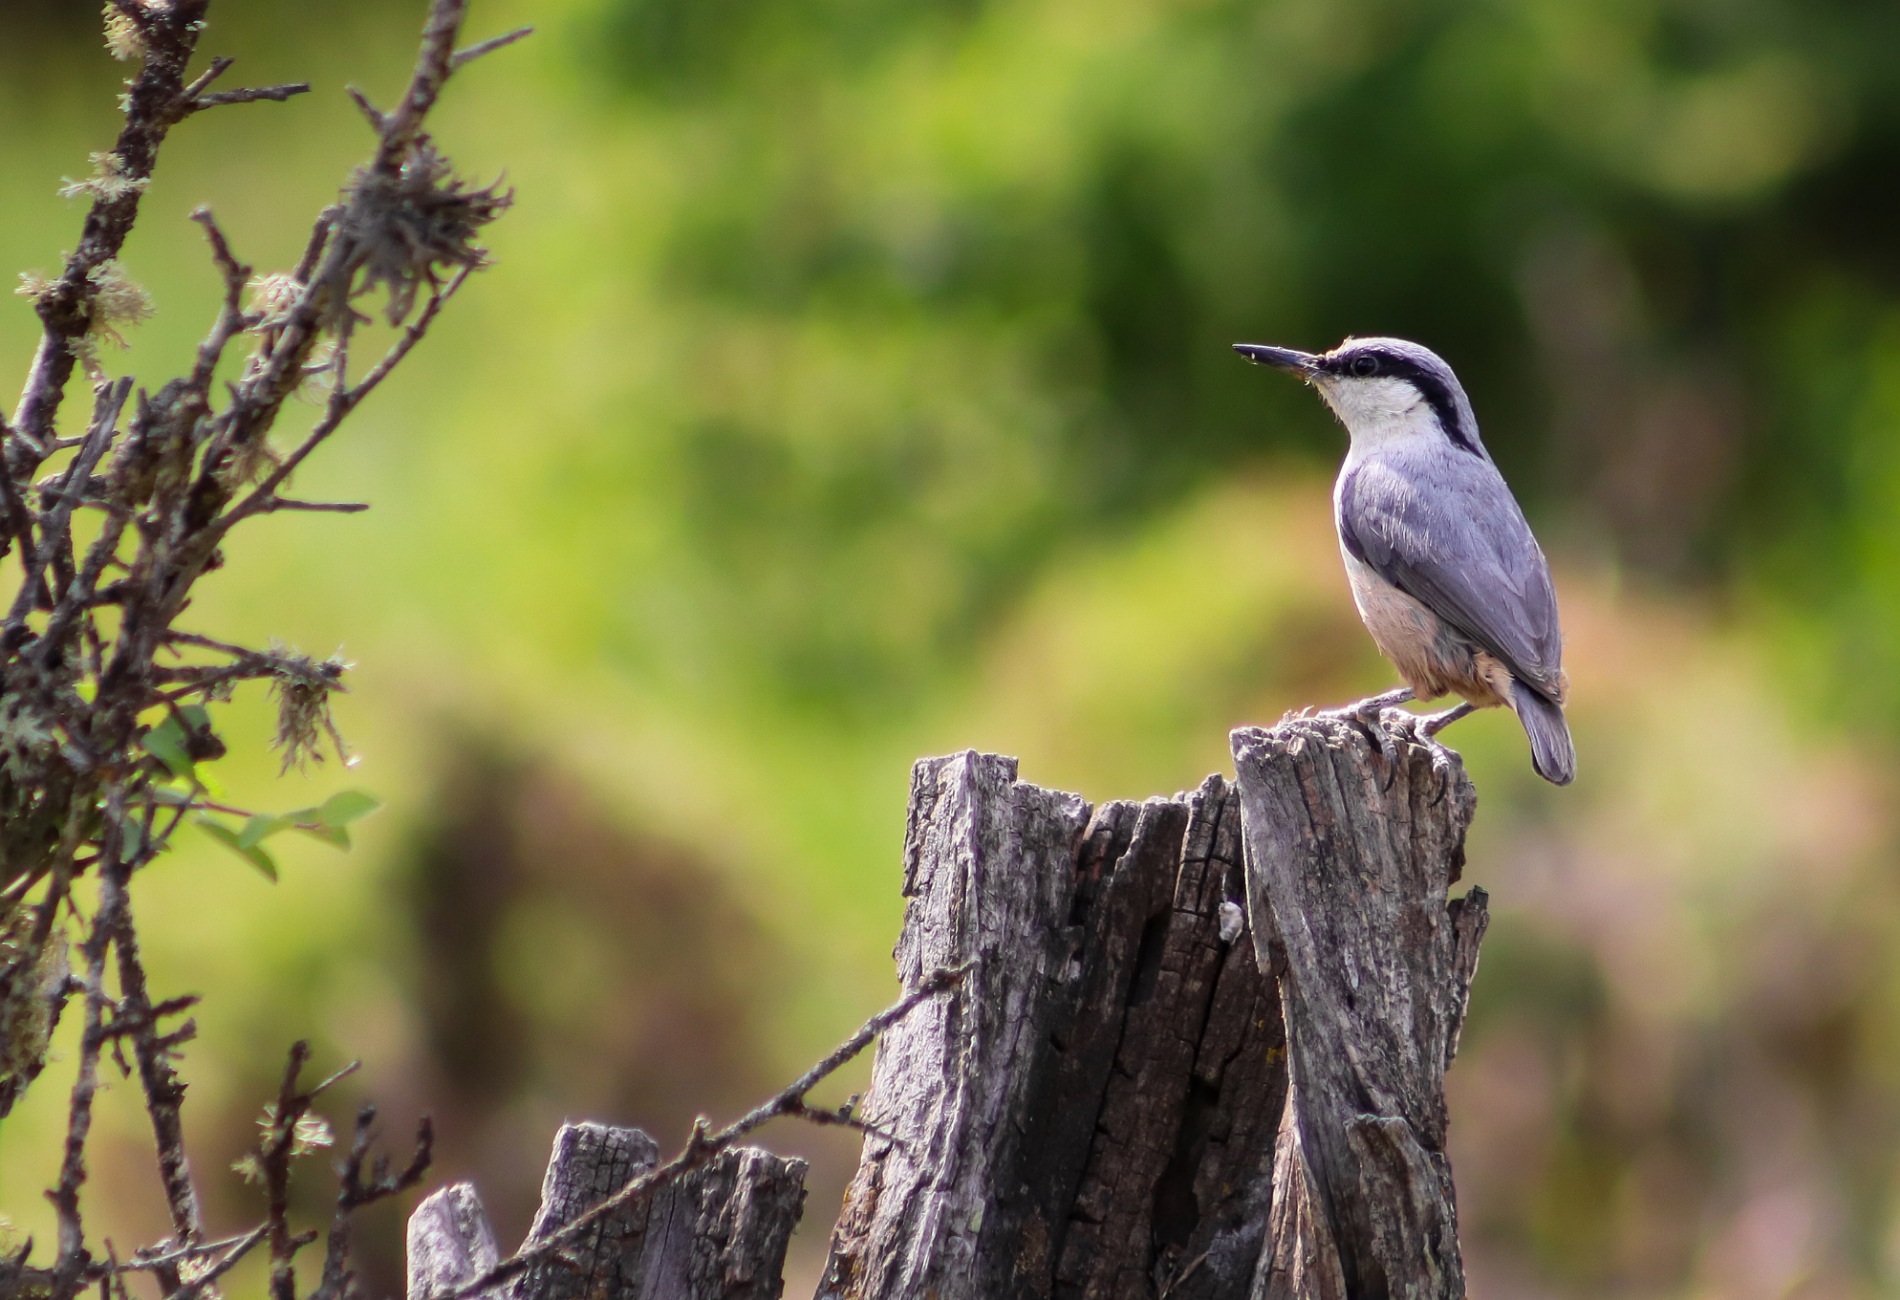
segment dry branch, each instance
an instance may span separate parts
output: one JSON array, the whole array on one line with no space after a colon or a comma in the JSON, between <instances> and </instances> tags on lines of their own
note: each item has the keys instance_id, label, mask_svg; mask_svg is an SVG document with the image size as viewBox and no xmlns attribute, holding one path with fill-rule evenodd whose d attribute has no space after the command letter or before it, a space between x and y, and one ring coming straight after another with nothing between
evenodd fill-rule
<instances>
[{"instance_id":1,"label":"dry branch","mask_svg":"<svg viewBox=\"0 0 1900 1300\"><path fill-rule=\"evenodd\" d=\"M302 94L303 83L213 91L230 58L191 72L211 0L113 1L105 15L110 50L136 62L116 143L62 193L91 198L79 239L55 276L28 279L42 334L12 419L0 419L0 557L17 552L19 588L0 602L0 637L0 1120L45 1071L47 1043L69 997L82 994L85 1022L71 1070L67 1131L52 1196L59 1227L49 1264L21 1255L0 1265L0 1276L63 1300L98 1282L104 1295L123 1294L122 1274L149 1271L168 1297L209 1294L217 1277L254 1249L269 1249L274 1300L297 1300L294 1257L315 1235L291 1224L292 1162L318 1143L319 1123L293 1060L254 1166L267 1195L265 1222L239 1237L207 1245L184 1134L179 1056L194 1031L182 999L154 999L147 987L128 885L189 819L206 820L250 860L272 869L244 821L220 824L197 769L225 753L208 709L243 681L268 680L280 700L280 742L292 761L337 738L326 704L344 669L281 650L235 647L178 626L199 578L219 565L237 525L265 512L354 513L358 503L301 500L278 489L412 351L450 297L486 259L476 235L508 206L508 194L461 181L424 129L449 74L466 0L430 3L417 68L364 165L337 203L318 216L296 272L272 278L274 301L244 308L251 273L209 211L196 212L224 292L188 372L163 382L104 379L96 352L151 309L118 260L169 131L199 111ZM83 1205L92 1105L107 1054L138 1079L150 1117L172 1236L123 1260L90 1239ZM350 1215L420 1179L428 1146L398 1174L370 1161L367 1113L353 1135L317 1295L340 1300L347 1287ZM337 384L323 413L286 456L270 445L287 400L332 345ZM389 351L352 385L345 369L359 307L371 295L403 330ZM263 818L271 831L299 827L343 843L342 825L365 809L360 796L319 818ZM82 374L92 397L83 434L61 432L66 399ZM97 875L100 905L89 917L74 904L74 883ZM66 975L69 932L83 936L79 979ZM81 509L100 514L93 534L75 524ZM240 341L255 342L249 358L232 359Z\"/></svg>"}]
</instances>

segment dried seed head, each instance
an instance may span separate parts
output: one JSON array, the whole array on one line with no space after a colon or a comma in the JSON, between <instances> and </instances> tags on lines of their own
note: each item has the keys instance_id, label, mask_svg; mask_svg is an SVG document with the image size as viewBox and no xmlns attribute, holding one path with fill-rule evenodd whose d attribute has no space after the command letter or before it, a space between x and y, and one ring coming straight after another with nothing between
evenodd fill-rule
<instances>
[{"instance_id":1,"label":"dried seed head","mask_svg":"<svg viewBox=\"0 0 1900 1300\"><path fill-rule=\"evenodd\" d=\"M149 318L155 311L149 294L126 274L120 261L110 259L93 268L88 277L93 286L89 332L122 348L128 345L117 327L121 325L136 325Z\"/></svg>"},{"instance_id":2,"label":"dried seed head","mask_svg":"<svg viewBox=\"0 0 1900 1300\"><path fill-rule=\"evenodd\" d=\"M334 1145L334 1136L327 1119L321 1115L308 1114L298 1119L293 1128L290 1154L295 1157L307 1155L317 1150Z\"/></svg>"},{"instance_id":3,"label":"dried seed head","mask_svg":"<svg viewBox=\"0 0 1900 1300\"><path fill-rule=\"evenodd\" d=\"M19 278L21 282L15 293L37 305L56 290L58 282L37 271L20 272Z\"/></svg>"},{"instance_id":4,"label":"dried seed head","mask_svg":"<svg viewBox=\"0 0 1900 1300\"><path fill-rule=\"evenodd\" d=\"M0 769L21 785L28 786L38 783L44 776L42 764L55 748L55 738L24 702L17 699L0 709Z\"/></svg>"},{"instance_id":5,"label":"dried seed head","mask_svg":"<svg viewBox=\"0 0 1900 1300\"><path fill-rule=\"evenodd\" d=\"M386 317L392 325L403 321L412 309L419 285L437 283L437 270L454 267L479 268L487 263L487 250L475 242L475 235L512 203L512 190L502 190L500 181L477 189L455 174L449 161L435 149L427 136L419 136L395 175L369 170L359 171L348 188L338 236L352 250L343 268L352 279L360 267L362 274L359 282L333 286L333 310L340 314L354 313L347 300L380 287L387 289Z\"/></svg>"},{"instance_id":6,"label":"dried seed head","mask_svg":"<svg viewBox=\"0 0 1900 1300\"><path fill-rule=\"evenodd\" d=\"M144 57L147 49L145 38L138 22L117 0L106 0L103 11L105 44L112 56L121 61L130 61Z\"/></svg>"},{"instance_id":7,"label":"dried seed head","mask_svg":"<svg viewBox=\"0 0 1900 1300\"><path fill-rule=\"evenodd\" d=\"M246 285L250 295L250 311L258 316L260 321L252 329L261 332L282 325L286 315L302 295L305 287L294 275L282 273L254 276Z\"/></svg>"},{"instance_id":8,"label":"dried seed head","mask_svg":"<svg viewBox=\"0 0 1900 1300\"><path fill-rule=\"evenodd\" d=\"M312 347L302 368L301 375L295 394L299 400L314 403L321 402L335 390L341 379L338 365L343 354L335 341L326 339L317 343Z\"/></svg>"},{"instance_id":9,"label":"dried seed head","mask_svg":"<svg viewBox=\"0 0 1900 1300\"><path fill-rule=\"evenodd\" d=\"M69 349L95 391L110 381L103 367L99 354L99 334L87 333L69 341ZM119 346L124 346L122 339Z\"/></svg>"},{"instance_id":10,"label":"dried seed head","mask_svg":"<svg viewBox=\"0 0 1900 1300\"><path fill-rule=\"evenodd\" d=\"M143 191L149 185L149 178L125 176L123 159L114 151L90 153L90 160L93 166L93 175L82 182L62 177L63 184L58 191L59 197L70 199L84 195L110 202L129 194Z\"/></svg>"},{"instance_id":11,"label":"dried seed head","mask_svg":"<svg viewBox=\"0 0 1900 1300\"><path fill-rule=\"evenodd\" d=\"M229 492L235 493L257 482L280 462L265 437L260 436L231 445L227 460L214 472L218 482Z\"/></svg>"},{"instance_id":12,"label":"dried seed head","mask_svg":"<svg viewBox=\"0 0 1900 1300\"><path fill-rule=\"evenodd\" d=\"M349 665L337 656L321 662L309 657L286 652L274 644L271 652L280 661L271 688L278 707L278 728L271 745L283 753L283 772L294 766L302 770L309 761L324 762L323 740L327 736L344 766L352 765L353 759L333 720L330 703L331 694L345 689L340 682Z\"/></svg>"}]
</instances>

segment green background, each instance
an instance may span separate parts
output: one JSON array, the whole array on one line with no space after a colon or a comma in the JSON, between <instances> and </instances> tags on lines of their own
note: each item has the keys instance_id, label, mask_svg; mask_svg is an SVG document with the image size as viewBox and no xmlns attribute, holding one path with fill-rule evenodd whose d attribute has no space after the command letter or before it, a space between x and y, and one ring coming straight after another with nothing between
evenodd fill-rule
<instances>
[{"instance_id":1,"label":"green background","mask_svg":"<svg viewBox=\"0 0 1900 1300\"><path fill-rule=\"evenodd\" d=\"M362 785L388 801L349 855L295 844L276 887L206 840L186 842L138 885L158 989L204 991L187 1120L217 1227L247 1223L255 1193L229 1173L292 1038L313 1038L319 1065L356 1058L395 1138L425 1109L442 1124L440 1174L477 1177L508 1240L524 1230L548 1136L563 1116L641 1123L671 1144L699 1110L735 1115L891 998L906 771L914 756L976 746L1020 755L1024 778L1106 800L1189 788L1226 763L1227 729L1390 684L1351 610L1328 523L1328 481L1344 439L1311 395L1232 356L1236 339L1323 348L1350 332L1419 338L1454 364L1559 573L1582 776L1563 792L1535 781L1514 722L1488 714L1453 731L1482 792L1468 873L1497 908L1453 1085L1454 1153L1474 1295L1861 1296L1900 1285L1900 915L1893 796L1900 674L1900 10L1856 0L1416 0L551 0L475 5L471 37L533 21L539 34L458 77L435 123L438 142L474 178L505 172L517 205L490 233L495 256L401 373L298 478L299 494L372 501L363 517L270 517L236 543L187 616L193 629L353 660L339 719L363 761L278 776L262 696L223 709L231 797L275 810ZM258 270L284 269L370 139L341 85L388 100L405 77L420 7L353 0L220 0L204 48L241 58L230 84L310 79L314 95L204 115L173 134L124 259L159 310L106 365L162 383L208 325L219 289L189 210L207 202ZM51 270L82 214L54 192L112 140L117 79L87 5L10 4L0 51L0 267ZM95 1171L102 1223L121 1247L163 1231L133 1089L107 1094ZM0 1213L44 1241L63 1085L56 1066L0 1133ZM852 1142L792 1130L777 1140L818 1160L798 1266L807 1277L854 1157ZM0 352L22 376L37 331L25 299L0 304ZM378 1284L396 1287L397 1214L371 1240Z\"/></svg>"}]
</instances>

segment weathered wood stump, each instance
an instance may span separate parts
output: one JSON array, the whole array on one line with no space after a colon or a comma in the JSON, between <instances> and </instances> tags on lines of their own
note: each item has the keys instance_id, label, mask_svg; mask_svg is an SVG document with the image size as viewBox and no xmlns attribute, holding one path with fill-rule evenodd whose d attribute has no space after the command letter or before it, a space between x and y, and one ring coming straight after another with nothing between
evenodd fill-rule
<instances>
[{"instance_id":1,"label":"weathered wood stump","mask_svg":"<svg viewBox=\"0 0 1900 1300\"><path fill-rule=\"evenodd\" d=\"M589 1228L555 1258L536 1263L523 1276L476 1293L483 1300L772 1300L781 1295L785 1251L803 1205L805 1162L750 1148L735 1148L650 1195L640 1196ZM590 1124L565 1124L557 1135L529 1241L544 1238L657 1164L658 1145L641 1130ZM433 1194L411 1217L408 1236L409 1300L428 1300L475 1280L498 1261L495 1238L473 1187L458 1183Z\"/></svg>"},{"instance_id":2,"label":"weathered wood stump","mask_svg":"<svg viewBox=\"0 0 1900 1300\"><path fill-rule=\"evenodd\" d=\"M903 1143L869 1141L837 1227L821 1297L1153 1296L1167 1287L1175 1297L1231 1295L1251 1277L1267 1220L1274 1130L1286 1086L1277 994L1255 962L1245 916L1238 799L1218 776L1190 796L1090 808L1080 799L1018 783L1013 760L970 754L919 763L914 774L904 882L910 905L896 956L907 984L937 966L976 962L957 997L923 1007L882 1039L866 1110Z\"/></svg>"},{"instance_id":3,"label":"weathered wood stump","mask_svg":"<svg viewBox=\"0 0 1900 1300\"><path fill-rule=\"evenodd\" d=\"M945 967L969 966L955 992L923 1003L883 1035L860 1116L874 1126L833 1233L820 1294L825 1300L1096 1298L1100 1300L1263 1300L1267 1297L1459 1297L1464 1293L1445 1137L1444 1071L1454 1051L1485 918L1482 890L1448 902L1475 796L1456 762L1441 778L1424 747L1400 739L1396 771L1356 725L1311 719L1234 733L1238 782L1212 777L1191 794L1101 806L1018 782L1014 760L971 752L916 764L904 853L907 914L895 957L907 988ZM773 1297L802 1194L802 1164L748 1149L735 1151L595 1225L558 1260L542 1260L491 1300ZM652 1166L658 1151L638 1130L564 1127L534 1233L549 1232ZM411 1300L466 1284L493 1264L495 1247L470 1188L431 1197L411 1223Z\"/></svg>"},{"instance_id":4,"label":"weathered wood stump","mask_svg":"<svg viewBox=\"0 0 1900 1300\"><path fill-rule=\"evenodd\" d=\"M1242 728L1232 736L1249 848L1249 900L1262 961L1283 955L1282 1002L1289 1030L1291 1090L1275 1177L1276 1207L1267 1297L1461 1297L1464 1290L1446 1138L1444 1075L1456 1048L1487 915L1484 890L1448 901L1447 890L1462 874L1464 835L1475 807L1475 791L1459 766L1440 773L1423 746L1406 745L1395 771L1377 759L1367 737L1349 724L1294 720L1270 731Z\"/></svg>"}]
</instances>

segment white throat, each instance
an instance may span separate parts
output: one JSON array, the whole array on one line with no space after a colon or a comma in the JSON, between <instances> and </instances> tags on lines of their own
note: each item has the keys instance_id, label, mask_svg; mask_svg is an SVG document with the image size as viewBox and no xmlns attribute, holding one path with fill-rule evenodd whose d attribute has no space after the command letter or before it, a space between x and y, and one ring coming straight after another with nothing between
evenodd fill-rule
<instances>
[{"instance_id":1,"label":"white throat","mask_svg":"<svg viewBox=\"0 0 1900 1300\"><path fill-rule=\"evenodd\" d=\"M1413 384L1398 378L1327 377L1316 380L1315 387L1347 430L1355 450L1368 450L1391 442L1421 438L1443 439L1445 435L1433 410Z\"/></svg>"}]
</instances>

